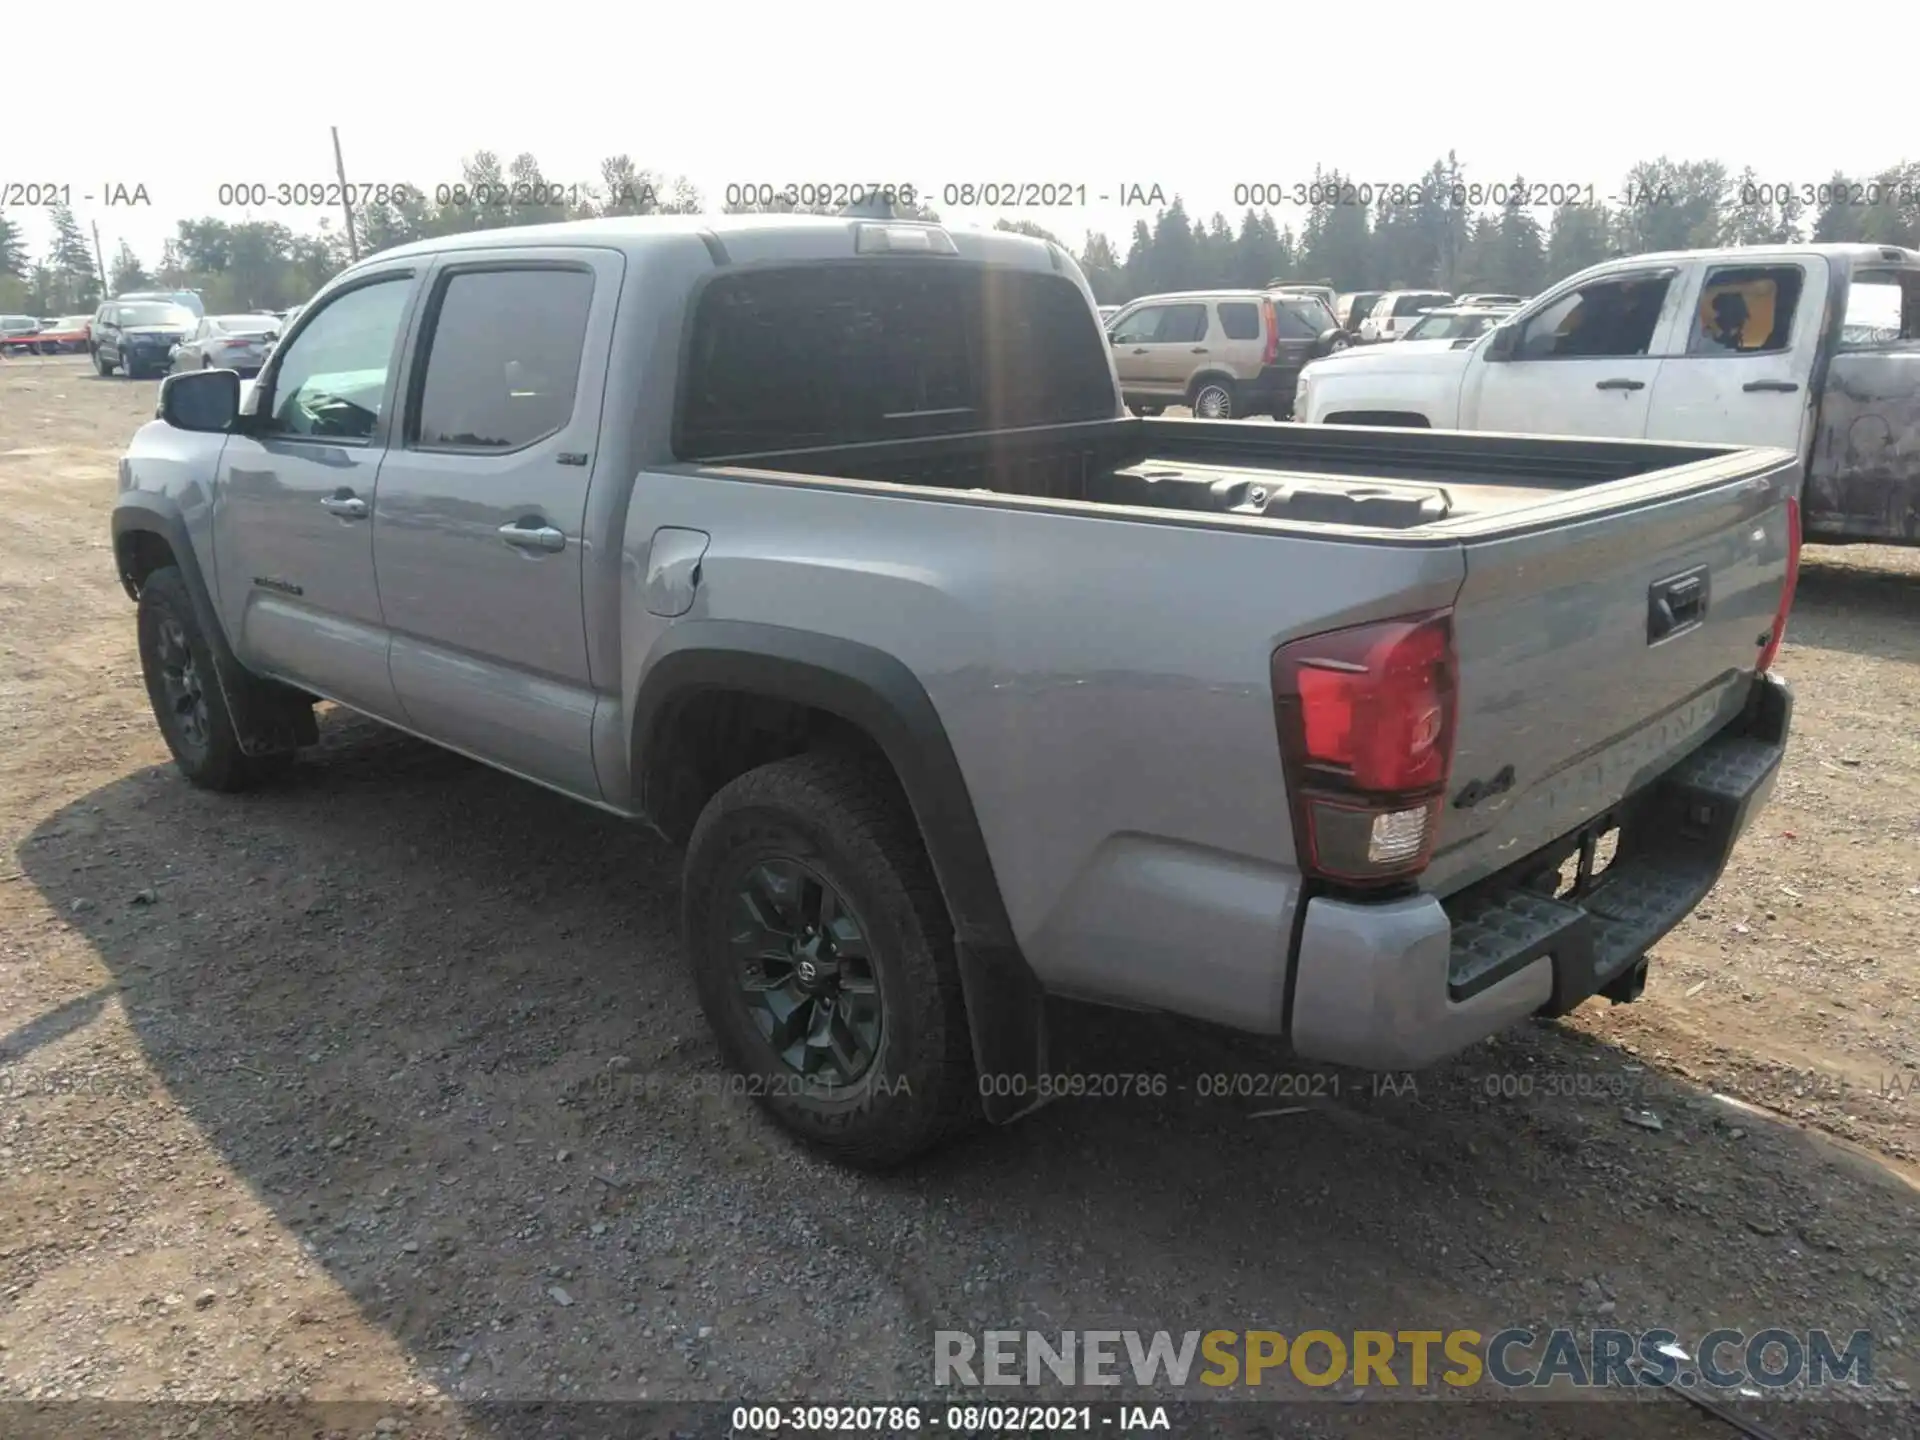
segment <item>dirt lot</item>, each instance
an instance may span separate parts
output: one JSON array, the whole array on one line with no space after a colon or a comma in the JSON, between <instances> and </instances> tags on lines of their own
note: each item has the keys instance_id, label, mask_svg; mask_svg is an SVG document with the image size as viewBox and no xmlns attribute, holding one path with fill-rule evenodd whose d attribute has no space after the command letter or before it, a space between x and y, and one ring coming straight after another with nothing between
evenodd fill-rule
<instances>
[{"instance_id":1,"label":"dirt lot","mask_svg":"<svg viewBox=\"0 0 1920 1440\"><path fill-rule=\"evenodd\" d=\"M0 363L0 925L0 1399L363 1399L364 1425L450 1400L925 1396L935 1328L1398 1329L1535 1325L1873 1331L1877 1390L1892 1401L1920 1378L1920 959L1920 553L1811 551L1783 667L1799 691L1796 737L1775 800L1708 905L1660 947L1645 1000L1519 1031L1389 1094L1343 1092L1290 1114L1285 1099L1200 1099L1199 1073L1289 1070L1282 1056L1243 1038L1126 1015L1066 1014L1061 1068L1163 1072L1177 1088L1163 1100L1066 1102L881 1181L843 1173L799 1152L722 1082L674 940L676 856L644 833L347 715L323 716L323 744L286 786L236 799L194 792L163 762L106 536L116 457L157 391L63 359ZM1780 1433L1880 1434L1880 1419L1807 1401L1772 1416ZM1660 1412L1675 1434L1732 1434L1677 1402ZM1566 1405L1526 1434L1567 1434Z\"/></svg>"}]
</instances>

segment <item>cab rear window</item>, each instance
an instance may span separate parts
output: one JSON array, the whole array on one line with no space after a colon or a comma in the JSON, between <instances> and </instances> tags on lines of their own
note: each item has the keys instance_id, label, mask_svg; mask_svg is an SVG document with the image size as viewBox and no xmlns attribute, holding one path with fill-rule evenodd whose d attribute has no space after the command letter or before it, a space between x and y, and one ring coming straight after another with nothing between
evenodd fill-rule
<instances>
[{"instance_id":1,"label":"cab rear window","mask_svg":"<svg viewBox=\"0 0 1920 1440\"><path fill-rule=\"evenodd\" d=\"M681 384L674 450L682 459L708 459L787 449L1111 418L1117 407L1103 332L1079 287L1060 276L934 260L863 261L756 269L715 278L698 297Z\"/></svg>"}]
</instances>

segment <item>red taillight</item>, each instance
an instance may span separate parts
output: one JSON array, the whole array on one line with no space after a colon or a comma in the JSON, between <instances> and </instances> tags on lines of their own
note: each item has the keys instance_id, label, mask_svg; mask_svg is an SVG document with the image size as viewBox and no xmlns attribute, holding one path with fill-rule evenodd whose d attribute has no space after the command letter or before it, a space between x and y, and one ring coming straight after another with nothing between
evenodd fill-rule
<instances>
[{"instance_id":1,"label":"red taillight","mask_svg":"<svg viewBox=\"0 0 1920 1440\"><path fill-rule=\"evenodd\" d=\"M1787 502L1788 547L1786 571L1778 607L1771 631L1757 662L1757 672L1766 673L1776 659L1784 639L1790 611L1797 587L1802 541L1799 499L1790 497Z\"/></svg>"},{"instance_id":2,"label":"red taillight","mask_svg":"<svg viewBox=\"0 0 1920 1440\"><path fill-rule=\"evenodd\" d=\"M1277 363L1279 350L1279 339L1277 319L1274 302L1270 300L1262 300L1262 317L1265 339L1262 361L1263 367L1271 367Z\"/></svg>"},{"instance_id":3,"label":"red taillight","mask_svg":"<svg viewBox=\"0 0 1920 1440\"><path fill-rule=\"evenodd\" d=\"M1458 669L1450 610L1333 631L1283 645L1272 655L1271 676L1282 755L1295 812L1295 833L1303 868L1316 875L1356 884L1402 880L1423 870L1431 858L1452 758Z\"/></svg>"}]
</instances>

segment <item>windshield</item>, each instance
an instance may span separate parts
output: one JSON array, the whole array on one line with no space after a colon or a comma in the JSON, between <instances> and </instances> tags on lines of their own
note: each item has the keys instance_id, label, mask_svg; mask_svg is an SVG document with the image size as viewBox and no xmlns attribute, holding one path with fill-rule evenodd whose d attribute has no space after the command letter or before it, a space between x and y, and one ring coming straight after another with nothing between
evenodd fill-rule
<instances>
[{"instance_id":1,"label":"windshield","mask_svg":"<svg viewBox=\"0 0 1920 1440\"><path fill-rule=\"evenodd\" d=\"M1395 300L1392 312L1394 318L1403 318L1420 314L1448 303L1451 297L1432 294L1407 294L1399 297Z\"/></svg>"},{"instance_id":2,"label":"windshield","mask_svg":"<svg viewBox=\"0 0 1920 1440\"><path fill-rule=\"evenodd\" d=\"M119 323L126 326L175 326L190 328L196 323L196 317L182 306L156 302L126 305L120 307Z\"/></svg>"},{"instance_id":3,"label":"windshield","mask_svg":"<svg viewBox=\"0 0 1920 1440\"><path fill-rule=\"evenodd\" d=\"M1498 317L1483 315L1448 315L1431 313L1424 316L1409 329L1405 337L1409 340L1434 340L1468 338L1481 334L1493 324Z\"/></svg>"}]
</instances>

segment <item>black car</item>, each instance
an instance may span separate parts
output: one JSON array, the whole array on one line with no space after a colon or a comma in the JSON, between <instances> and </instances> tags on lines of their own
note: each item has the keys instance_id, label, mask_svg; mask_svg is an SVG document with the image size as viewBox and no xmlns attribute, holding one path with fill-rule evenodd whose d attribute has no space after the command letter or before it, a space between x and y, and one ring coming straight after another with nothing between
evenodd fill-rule
<instances>
[{"instance_id":1,"label":"black car","mask_svg":"<svg viewBox=\"0 0 1920 1440\"><path fill-rule=\"evenodd\" d=\"M159 300L117 300L101 305L93 320L90 345L94 366L101 376L112 374L116 368L123 369L129 378L140 378L147 373L162 374L169 368L173 350L197 330L199 320L191 310L175 302Z\"/></svg>"}]
</instances>

